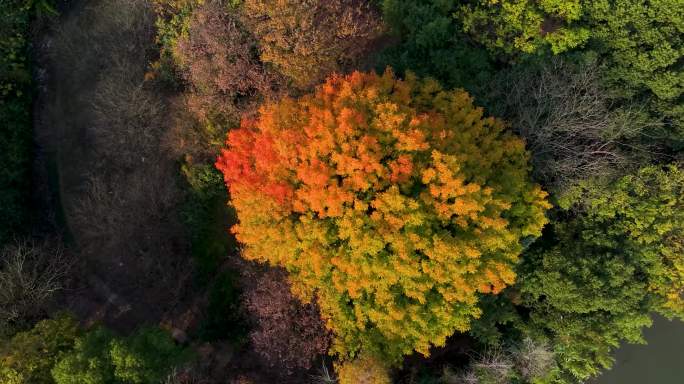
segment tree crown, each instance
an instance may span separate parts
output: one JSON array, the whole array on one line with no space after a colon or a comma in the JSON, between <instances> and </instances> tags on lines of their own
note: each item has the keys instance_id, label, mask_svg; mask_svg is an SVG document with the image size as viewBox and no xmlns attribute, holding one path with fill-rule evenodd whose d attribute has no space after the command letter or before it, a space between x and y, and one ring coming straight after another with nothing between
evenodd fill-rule
<instances>
[{"instance_id":1,"label":"tree crown","mask_svg":"<svg viewBox=\"0 0 684 384\"><path fill-rule=\"evenodd\" d=\"M266 105L255 120L243 120L241 128L231 132L216 165L223 173L241 222L232 229L245 246L244 257L287 268L295 294L306 301L317 295L323 317L336 336L333 347L336 353L353 355L361 349L393 359L415 350L427 354L430 344L440 345L456 330L467 330L471 318L478 316L477 293L497 293L516 279L512 267L522 249L522 238L538 236L546 220L543 212L549 207L545 192L528 180L528 157L522 141L505 130L503 122L483 115L482 109L473 106L471 97L463 90L445 91L433 80L420 81L410 74L405 81L396 79L389 69L382 75L356 72L347 76L331 76L314 94Z\"/></svg>"}]
</instances>

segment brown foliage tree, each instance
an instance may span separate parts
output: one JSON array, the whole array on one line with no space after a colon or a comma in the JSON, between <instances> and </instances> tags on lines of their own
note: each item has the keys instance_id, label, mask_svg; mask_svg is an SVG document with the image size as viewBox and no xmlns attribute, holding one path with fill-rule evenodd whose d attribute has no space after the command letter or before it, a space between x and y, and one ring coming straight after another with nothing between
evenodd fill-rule
<instances>
[{"instance_id":1,"label":"brown foliage tree","mask_svg":"<svg viewBox=\"0 0 684 384\"><path fill-rule=\"evenodd\" d=\"M254 38L240 23L235 10L216 1L208 1L193 12L190 22L188 34L180 38L175 48L175 56L180 63L185 78L193 88L193 92L189 95L188 106L201 118L206 118L212 113L230 114L235 112L236 103L250 101L251 97L261 95L271 96L277 86L278 77L266 69L259 59Z\"/></svg>"},{"instance_id":2,"label":"brown foliage tree","mask_svg":"<svg viewBox=\"0 0 684 384\"><path fill-rule=\"evenodd\" d=\"M344 70L357 63L360 57L369 50L372 43L381 33L381 25L379 13L366 0L245 0L243 6L244 19L259 41L261 60L275 65L280 72L292 80L295 86L305 88L320 81L332 72Z\"/></svg>"},{"instance_id":3,"label":"brown foliage tree","mask_svg":"<svg viewBox=\"0 0 684 384\"><path fill-rule=\"evenodd\" d=\"M255 350L272 366L282 366L288 373L297 368L309 369L317 356L326 352L329 345L330 336L320 317L318 306L314 302L307 304L302 304L291 294L289 285L284 271L275 269L265 272L255 280L255 286L245 294L245 306L255 322L256 326L250 337Z\"/></svg>"}]
</instances>

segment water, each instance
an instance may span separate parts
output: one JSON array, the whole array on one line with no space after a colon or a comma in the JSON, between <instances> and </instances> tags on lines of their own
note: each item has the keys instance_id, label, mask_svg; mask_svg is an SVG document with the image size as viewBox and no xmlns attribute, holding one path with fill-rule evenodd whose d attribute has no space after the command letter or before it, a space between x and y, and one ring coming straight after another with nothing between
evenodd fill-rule
<instances>
[{"instance_id":1,"label":"water","mask_svg":"<svg viewBox=\"0 0 684 384\"><path fill-rule=\"evenodd\" d=\"M611 371L607 371L591 383L596 384L684 384L684 323L676 320L671 321L656 315L652 327L643 332L648 345L624 345L615 354L616 361Z\"/></svg>"}]
</instances>

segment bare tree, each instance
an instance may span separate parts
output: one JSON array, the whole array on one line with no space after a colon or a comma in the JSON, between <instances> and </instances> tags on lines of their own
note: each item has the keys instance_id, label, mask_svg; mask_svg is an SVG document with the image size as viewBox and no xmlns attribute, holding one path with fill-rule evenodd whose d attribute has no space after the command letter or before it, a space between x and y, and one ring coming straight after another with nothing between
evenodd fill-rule
<instances>
[{"instance_id":1,"label":"bare tree","mask_svg":"<svg viewBox=\"0 0 684 384\"><path fill-rule=\"evenodd\" d=\"M126 170L142 165L146 161L152 161L154 156L158 153L162 135L165 106L159 95L145 86L142 78L131 78L130 72L126 66L116 66L96 84L91 103L94 119L87 132L91 135L101 166L104 162L108 166L115 165Z\"/></svg>"},{"instance_id":2,"label":"bare tree","mask_svg":"<svg viewBox=\"0 0 684 384\"><path fill-rule=\"evenodd\" d=\"M482 383L495 384L507 384L510 380L513 373L513 362L509 353L503 349L498 347L493 347L476 356L475 361L471 364L471 368Z\"/></svg>"},{"instance_id":3,"label":"bare tree","mask_svg":"<svg viewBox=\"0 0 684 384\"><path fill-rule=\"evenodd\" d=\"M172 218L181 197L175 185L173 170L152 161L148 165L141 167L130 173L115 178L96 175L90 177L86 189L79 200L71 208L73 224L81 235L81 243L89 252L101 253L113 248L133 253L153 250L164 245L177 229L172 226Z\"/></svg>"},{"instance_id":4,"label":"bare tree","mask_svg":"<svg viewBox=\"0 0 684 384\"><path fill-rule=\"evenodd\" d=\"M56 292L64 288L65 280L73 264L71 259L67 256L60 241L52 239L39 241L35 240L21 240L7 245L1 250L0 267L0 327L5 326L20 325L23 321L39 315L45 308L46 303L54 296Z\"/></svg>"},{"instance_id":5,"label":"bare tree","mask_svg":"<svg viewBox=\"0 0 684 384\"><path fill-rule=\"evenodd\" d=\"M514 365L511 354L501 347L491 347L482 352L471 356L471 361L468 367L461 372L455 372L449 367L445 367L440 381L446 384L508 384L514 373L513 369Z\"/></svg>"},{"instance_id":6,"label":"bare tree","mask_svg":"<svg viewBox=\"0 0 684 384\"><path fill-rule=\"evenodd\" d=\"M215 383L204 374L196 371L193 366L186 369L182 369L174 368L170 374L166 378L163 384L211 384Z\"/></svg>"},{"instance_id":7,"label":"bare tree","mask_svg":"<svg viewBox=\"0 0 684 384\"><path fill-rule=\"evenodd\" d=\"M557 57L538 68L527 66L504 73L494 82L488 98L498 103L490 113L508 119L513 128L524 138L531 153L534 174L550 188L560 190L581 180L595 176L608 176L619 171L631 169L641 156L647 155L646 148L637 148L632 139L642 134L649 123L640 117L640 111L633 109L616 109L612 107L610 95L600 86L599 70L596 65L570 65Z\"/></svg>"},{"instance_id":8,"label":"bare tree","mask_svg":"<svg viewBox=\"0 0 684 384\"><path fill-rule=\"evenodd\" d=\"M75 82L86 80L77 78L77 76L96 72L118 64L138 63L143 65L132 66L130 76L135 77L143 77L147 63L155 48L154 42L156 31L154 25L154 13L149 0L98 0L89 2L80 11L83 15L69 18L60 26L56 37L54 53L58 60L57 64L72 73Z\"/></svg>"},{"instance_id":9,"label":"bare tree","mask_svg":"<svg viewBox=\"0 0 684 384\"><path fill-rule=\"evenodd\" d=\"M179 208L184 196L179 181L177 160L162 143L169 129L168 103L163 89L146 74L157 54L155 40L155 16L149 0L93 0L76 4L56 33L52 55L56 83L51 105L55 111L51 121L60 136L56 142L60 181L60 196L66 221L80 257L84 262L84 279L93 287L105 287L90 292L106 298L108 291L131 303L133 309L121 324L158 318L181 299L190 273L186 230L180 221Z\"/></svg>"},{"instance_id":10,"label":"bare tree","mask_svg":"<svg viewBox=\"0 0 684 384\"><path fill-rule=\"evenodd\" d=\"M313 383L318 384L334 384L338 382L337 378L335 376L328 367L326 363L325 359L323 359L321 364L321 368L317 371L320 372L316 375L312 375Z\"/></svg>"},{"instance_id":11,"label":"bare tree","mask_svg":"<svg viewBox=\"0 0 684 384\"><path fill-rule=\"evenodd\" d=\"M516 370L524 380L531 381L534 379L541 378L548 374L555 364L555 356L548 343L536 341L528 337L523 340L520 344L512 348L512 355Z\"/></svg>"}]
</instances>

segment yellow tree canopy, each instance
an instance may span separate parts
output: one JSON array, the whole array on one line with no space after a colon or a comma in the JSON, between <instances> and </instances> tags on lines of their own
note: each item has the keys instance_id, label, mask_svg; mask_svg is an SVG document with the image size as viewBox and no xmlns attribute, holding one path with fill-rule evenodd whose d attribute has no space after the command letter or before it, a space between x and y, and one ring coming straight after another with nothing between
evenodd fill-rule
<instances>
[{"instance_id":1,"label":"yellow tree canopy","mask_svg":"<svg viewBox=\"0 0 684 384\"><path fill-rule=\"evenodd\" d=\"M305 302L316 296L327 325L336 334L332 350L345 358L362 350L393 362L414 350L427 355L430 345L442 345L451 333L468 330L470 321L479 316L477 294L496 294L516 280L513 268L522 249L521 240L538 236L545 221L546 193L528 179L528 156L521 140L505 130L502 121L484 116L482 109L473 106L471 97L463 90L445 91L433 80L421 81L410 75L402 82L388 70L383 75L356 72L347 76L333 75L311 95L265 105L254 120L244 119L240 128L229 133L226 146L216 164L223 173L240 221L232 230L244 247L244 258L287 268L294 293Z\"/></svg>"}]
</instances>

